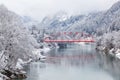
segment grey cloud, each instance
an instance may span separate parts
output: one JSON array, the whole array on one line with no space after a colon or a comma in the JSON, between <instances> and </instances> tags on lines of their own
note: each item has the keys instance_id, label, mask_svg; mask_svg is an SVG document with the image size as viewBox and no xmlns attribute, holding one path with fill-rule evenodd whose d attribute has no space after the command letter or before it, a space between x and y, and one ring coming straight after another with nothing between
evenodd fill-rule
<instances>
[{"instance_id":1,"label":"grey cloud","mask_svg":"<svg viewBox=\"0 0 120 80\"><path fill-rule=\"evenodd\" d=\"M105 10L109 8L117 1L119 0L0 0L0 3L6 5L8 8L9 9L17 13L18 14L23 15L27 15L32 17L33 18L37 19L41 19L45 16L47 15L51 15L57 13L59 11L65 11L69 14L82 14L87 13L93 11L98 11Z\"/></svg>"}]
</instances>

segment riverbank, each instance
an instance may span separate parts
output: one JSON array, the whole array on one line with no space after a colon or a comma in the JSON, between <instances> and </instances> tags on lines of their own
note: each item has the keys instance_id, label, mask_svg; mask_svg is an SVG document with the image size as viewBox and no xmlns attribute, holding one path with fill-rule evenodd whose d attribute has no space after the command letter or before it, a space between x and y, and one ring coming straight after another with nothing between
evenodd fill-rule
<instances>
[{"instance_id":1,"label":"riverbank","mask_svg":"<svg viewBox=\"0 0 120 80\"><path fill-rule=\"evenodd\" d=\"M102 51L106 54L108 54L115 57L116 58L120 59L120 40L119 35L120 37L120 31L119 30L117 31L113 31L105 33L101 36L97 37L96 42L96 49Z\"/></svg>"},{"instance_id":2,"label":"riverbank","mask_svg":"<svg viewBox=\"0 0 120 80\"><path fill-rule=\"evenodd\" d=\"M107 55L109 55L115 58L120 59L120 49L118 48L114 48L110 49L107 47L101 46L97 46L96 49L97 50L102 52Z\"/></svg>"},{"instance_id":3,"label":"riverbank","mask_svg":"<svg viewBox=\"0 0 120 80\"><path fill-rule=\"evenodd\" d=\"M18 79L23 79L27 78L26 73L24 69L24 66L30 64L32 62L40 61L41 60L45 60L46 58L46 56L44 56L44 53L46 53L51 50L50 49L49 47L44 47L41 49L34 49L33 53L32 51L33 55L34 56L30 56L32 57L27 60L24 60L19 58L14 68L14 69L9 70L11 69L7 70L9 69L1 69L0 72L0 80L5 80Z\"/></svg>"}]
</instances>

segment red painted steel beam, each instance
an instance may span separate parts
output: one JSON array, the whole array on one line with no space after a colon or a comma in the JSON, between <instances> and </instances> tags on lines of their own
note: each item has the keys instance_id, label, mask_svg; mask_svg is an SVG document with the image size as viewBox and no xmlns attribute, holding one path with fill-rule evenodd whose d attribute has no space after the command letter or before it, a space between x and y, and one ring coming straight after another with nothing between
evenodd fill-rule
<instances>
[{"instance_id":1,"label":"red painted steel beam","mask_svg":"<svg viewBox=\"0 0 120 80\"><path fill-rule=\"evenodd\" d=\"M44 42L96 42L93 40L44 40Z\"/></svg>"}]
</instances>

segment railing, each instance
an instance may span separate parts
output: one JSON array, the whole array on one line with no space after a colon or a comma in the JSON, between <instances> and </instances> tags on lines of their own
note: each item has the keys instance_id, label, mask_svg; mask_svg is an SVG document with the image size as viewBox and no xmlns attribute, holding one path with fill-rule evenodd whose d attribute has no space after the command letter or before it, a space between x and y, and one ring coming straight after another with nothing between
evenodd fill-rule
<instances>
[{"instance_id":1,"label":"railing","mask_svg":"<svg viewBox=\"0 0 120 80\"><path fill-rule=\"evenodd\" d=\"M74 32L75 33L71 32L67 33L68 32L60 32L62 33L59 32L57 33L53 33L48 35L44 37L44 42L54 42L58 43L62 42L60 43L66 42L70 43L79 42L84 42L88 43L89 42L95 42L95 40L94 40L92 35L86 33Z\"/></svg>"}]
</instances>

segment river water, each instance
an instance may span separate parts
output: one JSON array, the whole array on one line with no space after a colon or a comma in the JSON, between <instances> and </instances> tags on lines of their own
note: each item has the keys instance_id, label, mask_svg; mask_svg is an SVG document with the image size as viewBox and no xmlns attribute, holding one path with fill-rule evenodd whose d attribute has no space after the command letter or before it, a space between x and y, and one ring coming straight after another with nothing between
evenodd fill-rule
<instances>
[{"instance_id":1,"label":"river water","mask_svg":"<svg viewBox=\"0 0 120 80\"><path fill-rule=\"evenodd\" d=\"M106 57L100 55L100 53L96 52L94 44L85 45L81 44L83 45L73 44L75 45L68 45L68 47L67 48L59 49L54 49L49 52L50 53L44 54L48 57L47 58L45 61L41 62L34 62L29 65L26 70L28 78L25 80L119 80L118 73L119 75L118 67L117 69L115 68L118 65L111 63L111 59L107 59ZM115 72L114 68L117 70ZM117 75L114 75L115 74Z\"/></svg>"}]
</instances>

